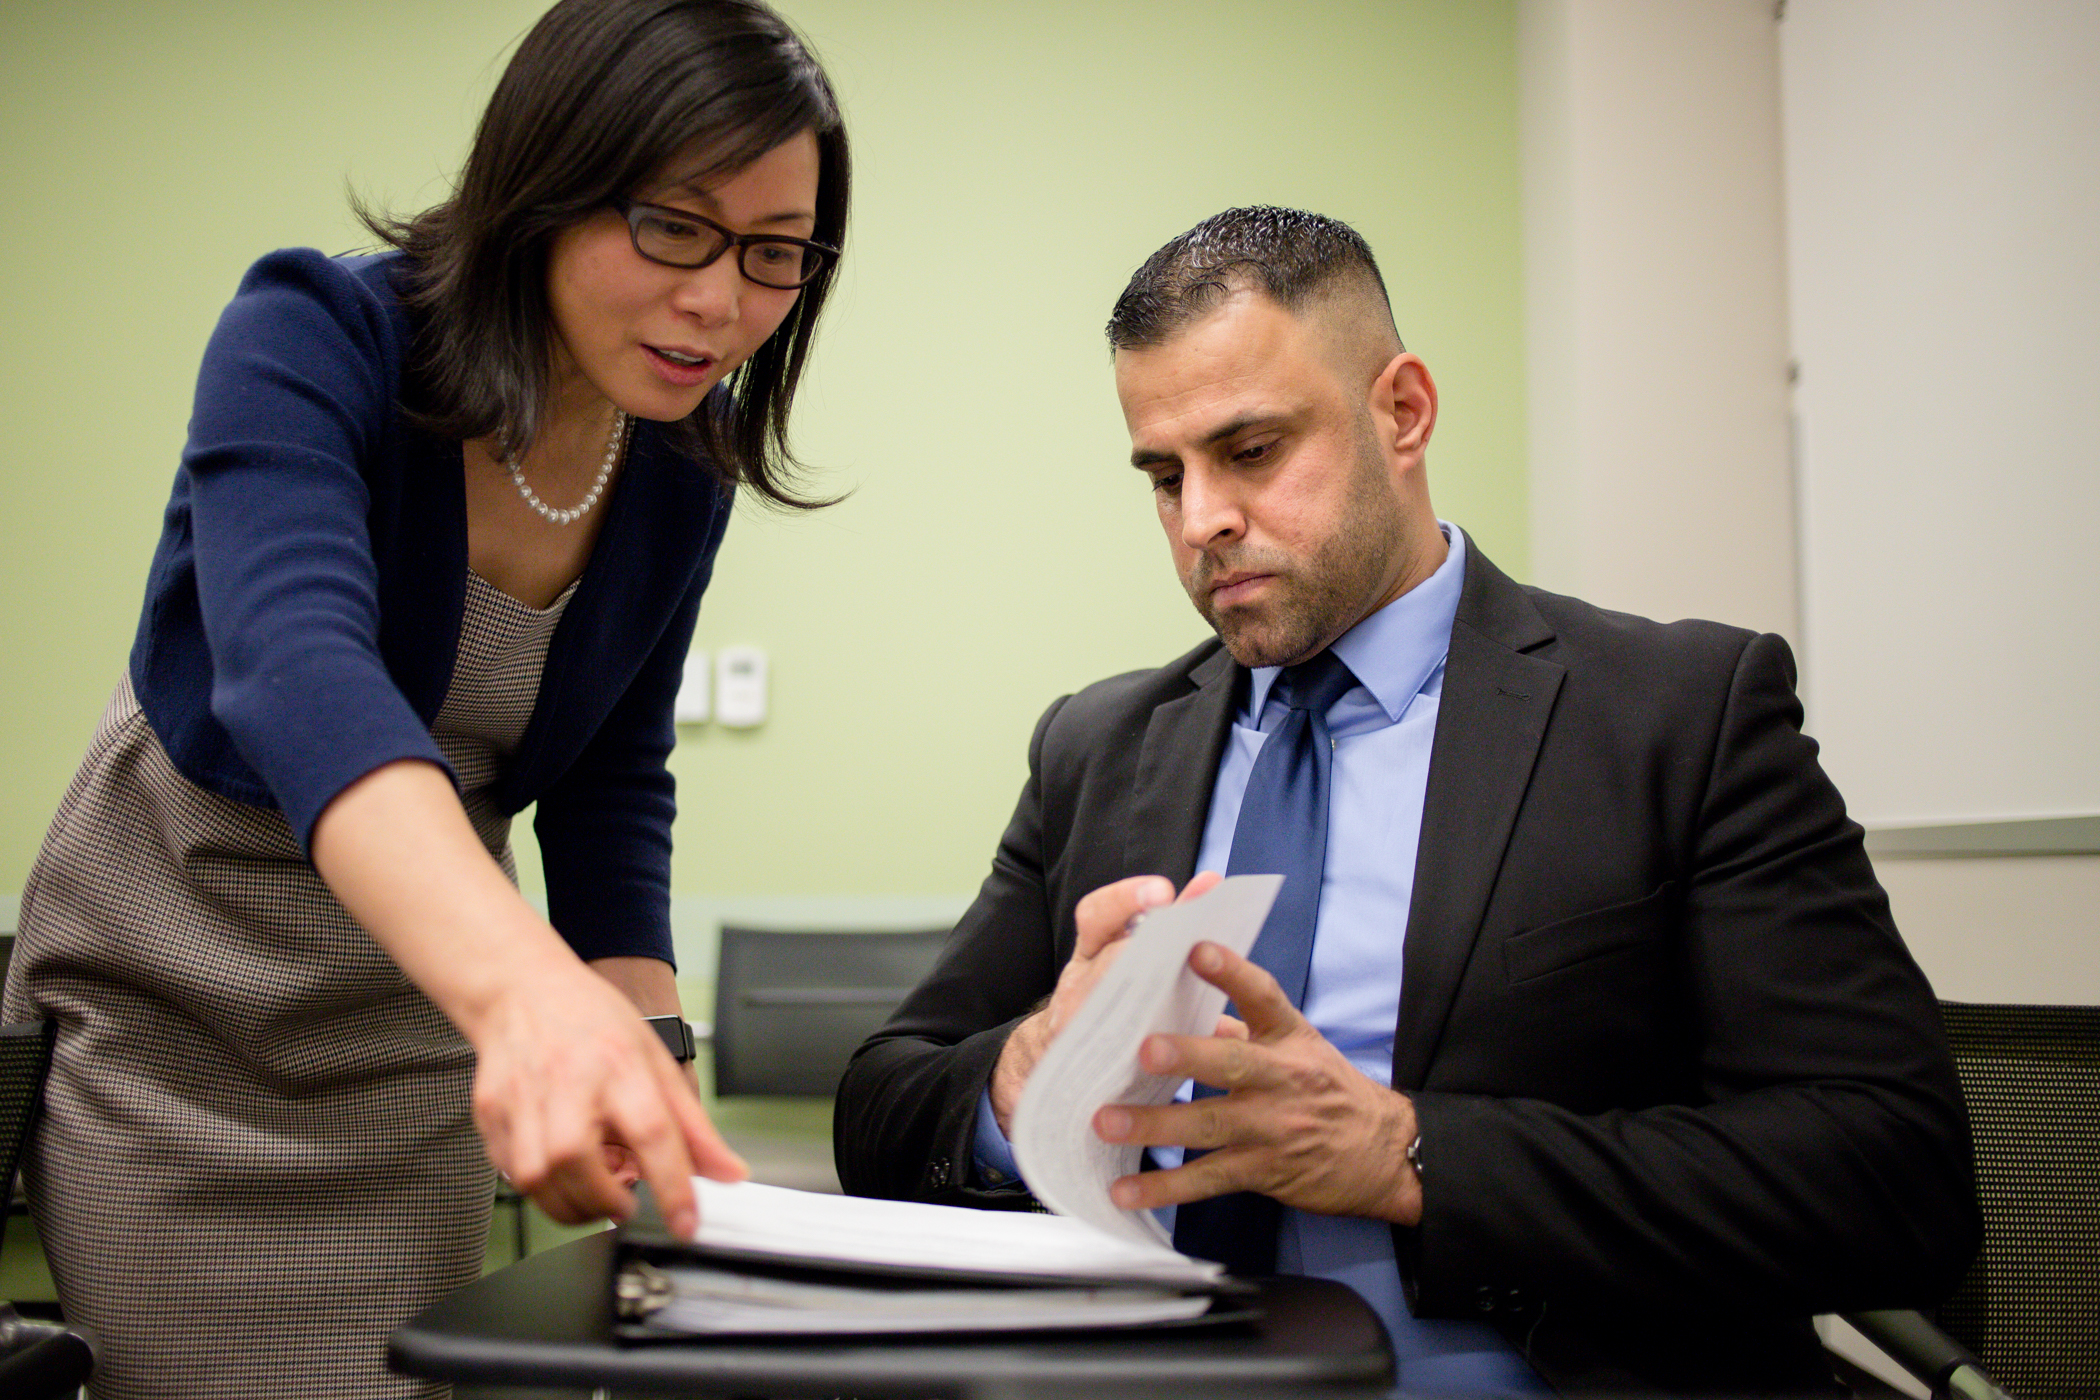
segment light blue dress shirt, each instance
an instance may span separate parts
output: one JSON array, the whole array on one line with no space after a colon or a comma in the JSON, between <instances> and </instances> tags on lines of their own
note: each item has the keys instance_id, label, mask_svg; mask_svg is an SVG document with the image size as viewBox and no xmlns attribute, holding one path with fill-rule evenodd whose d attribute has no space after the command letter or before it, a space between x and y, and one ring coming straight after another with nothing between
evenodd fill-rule
<instances>
[{"instance_id":1,"label":"light blue dress shirt","mask_svg":"<svg viewBox=\"0 0 2100 1400\"><path fill-rule=\"evenodd\" d=\"M1466 567L1464 535L1443 523L1450 552L1434 575L1349 630L1332 648L1360 681L1328 713L1334 744L1327 847L1304 1010L1311 1024L1362 1072L1380 1084L1389 1084L1403 967L1402 953L1445 661ZM1375 1220L1285 1210L1278 1240L1278 1271L1333 1279L1352 1288L1376 1310L1394 1343L1401 1387L1408 1393L1550 1393L1493 1328L1481 1322L1413 1319L1404 1302L1389 1224ZM1286 707L1267 703L1281 667L1252 670L1247 706L1236 716L1221 759L1195 869L1225 871L1247 781L1266 735L1282 722ZM986 1100L980 1104L976 1148L980 1166L992 1180L1010 1179L1017 1169ZM1152 1149L1160 1166L1179 1166L1181 1149Z\"/></svg>"}]
</instances>

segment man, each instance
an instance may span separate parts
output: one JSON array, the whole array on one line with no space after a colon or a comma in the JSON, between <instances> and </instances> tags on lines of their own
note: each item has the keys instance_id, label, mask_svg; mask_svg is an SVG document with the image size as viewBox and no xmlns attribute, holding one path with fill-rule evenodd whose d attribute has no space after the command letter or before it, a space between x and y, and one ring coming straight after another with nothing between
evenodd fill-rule
<instances>
[{"instance_id":1,"label":"man","mask_svg":"<svg viewBox=\"0 0 2100 1400\"><path fill-rule=\"evenodd\" d=\"M1160 670L1112 678L1053 705L1034 732L1029 780L982 889L934 971L856 1058L839 1093L836 1136L842 1181L854 1192L992 1206L1024 1204L1003 1139L1021 1084L1144 908L1209 888L1214 870L1285 870L1285 889L1249 960L1204 944L1191 965L1232 996L1240 1018L1211 1037L1153 1038L1140 1060L1210 1087L1191 1102L1099 1114L1104 1139L1152 1145L1162 1167L1116 1183L1119 1205L1179 1208L1177 1243L1245 1270L1317 1273L1349 1282L1386 1320L1407 1391L1663 1390L1770 1394L1836 1391L1808 1321L1818 1311L1930 1303L1953 1286L1977 1239L1964 1114L1929 988L1901 945L1853 824L1803 736L1784 642L1705 622L1657 624L1515 585L1431 509L1423 464L1438 405L1427 368L1401 346L1370 249L1343 224L1289 210L1228 210L1169 243L1136 273L1110 320L1118 394L1182 583L1219 638Z\"/></svg>"}]
</instances>

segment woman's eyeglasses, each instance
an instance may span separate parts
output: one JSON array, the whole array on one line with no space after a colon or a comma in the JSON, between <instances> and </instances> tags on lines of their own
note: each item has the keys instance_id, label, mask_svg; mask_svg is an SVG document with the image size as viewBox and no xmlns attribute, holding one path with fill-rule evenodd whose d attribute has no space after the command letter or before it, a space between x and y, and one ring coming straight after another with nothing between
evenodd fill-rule
<instances>
[{"instance_id":1,"label":"woman's eyeglasses","mask_svg":"<svg viewBox=\"0 0 2100 1400\"><path fill-rule=\"evenodd\" d=\"M757 285L780 290L799 289L817 276L838 253L838 248L808 240L769 234L739 234L704 217L673 208L631 201L617 201L616 206L626 216L636 253L654 263L686 269L706 268L733 247L738 251L738 264L744 277Z\"/></svg>"}]
</instances>

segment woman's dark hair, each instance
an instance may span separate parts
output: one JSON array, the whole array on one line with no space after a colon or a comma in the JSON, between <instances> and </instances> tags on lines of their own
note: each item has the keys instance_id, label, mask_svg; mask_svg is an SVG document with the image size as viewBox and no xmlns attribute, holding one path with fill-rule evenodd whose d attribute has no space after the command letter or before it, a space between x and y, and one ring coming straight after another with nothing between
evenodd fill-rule
<instances>
[{"instance_id":1,"label":"woman's dark hair","mask_svg":"<svg viewBox=\"0 0 2100 1400\"><path fill-rule=\"evenodd\" d=\"M547 387L554 332L547 296L547 263L555 235L617 199L632 196L682 154L699 153L696 169L678 171L680 178L704 184L728 177L801 131L814 132L820 154L814 240L843 247L851 176L847 140L835 95L823 71L790 26L759 0L560 0L524 38L489 101L453 197L411 219L395 220L359 210L373 232L408 255L404 293L418 330L407 405L431 430L462 439L493 435L508 453L522 452L535 433ZM682 446L773 503L800 508L824 504L788 489L796 463L786 441L790 408L837 265L834 259L805 287L782 326L731 376L726 409L714 397L672 429Z\"/></svg>"}]
</instances>

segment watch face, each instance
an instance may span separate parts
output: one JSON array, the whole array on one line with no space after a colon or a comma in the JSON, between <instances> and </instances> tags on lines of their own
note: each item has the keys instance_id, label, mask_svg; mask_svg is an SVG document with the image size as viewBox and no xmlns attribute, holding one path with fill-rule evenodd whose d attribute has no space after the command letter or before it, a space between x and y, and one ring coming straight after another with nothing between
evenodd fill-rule
<instances>
[{"instance_id":1,"label":"watch face","mask_svg":"<svg viewBox=\"0 0 2100 1400\"><path fill-rule=\"evenodd\" d=\"M645 1018L647 1023L657 1032L674 1059L680 1063L690 1062L694 1057L694 1049L690 1026L679 1016L657 1016Z\"/></svg>"}]
</instances>

